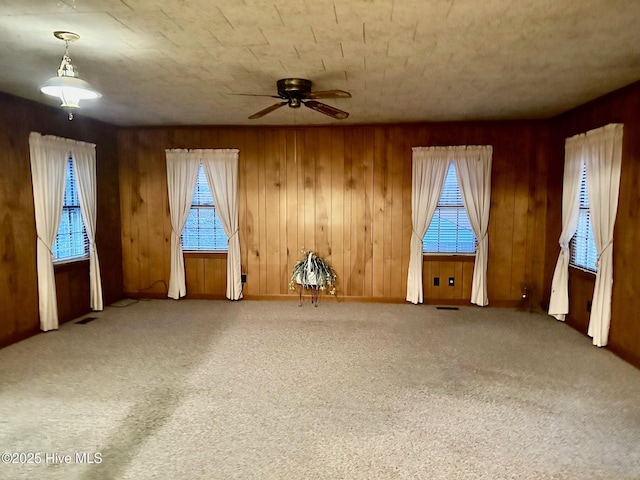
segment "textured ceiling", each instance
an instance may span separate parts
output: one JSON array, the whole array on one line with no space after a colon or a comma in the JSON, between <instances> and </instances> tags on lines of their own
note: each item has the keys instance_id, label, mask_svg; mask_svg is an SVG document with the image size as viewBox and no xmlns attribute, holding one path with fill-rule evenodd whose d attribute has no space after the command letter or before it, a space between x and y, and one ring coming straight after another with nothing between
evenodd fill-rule
<instances>
[{"instance_id":1,"label":"textured ceiling","mask_svg":"<svg viewBox=\"0 0 640 480\"><path fill-rule=\"evenodd\" d=\"M101 100L86 102L79 113L117 125L181 125L214 124L230 125L364 123L460 120L546 118L640 79L640 0L287 0L0 0L0 31L3 45L0 54L0 91L56 106L56 100L41 94L38 87L56 73L65 45L53 36L55 30L68 30L82 37L70 47L70 55L80 76L103 93ZM276 102L270 98L232 95L237 93L276 94L276 79L299 76L313 81L314 90L342 89L351 92L352 99L322 100L352 114L342 122L305 108L282 108L256 121L246 117Z\"/></svg>"}]
</instances>

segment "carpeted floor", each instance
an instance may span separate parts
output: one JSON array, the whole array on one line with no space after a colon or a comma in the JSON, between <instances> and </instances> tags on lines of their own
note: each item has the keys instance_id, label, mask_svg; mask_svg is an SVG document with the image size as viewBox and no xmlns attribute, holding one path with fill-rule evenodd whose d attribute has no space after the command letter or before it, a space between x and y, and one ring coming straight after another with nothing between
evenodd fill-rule
<instances>
[{"instance_id":1,"label":"carpeted floor","mask_svg":"<svg viewBox=\"0 0 640 480\"><path fill-rule=\"evenodd\" d=\"M2 479L490 479L640 479L640 372L571 328L544 315L505 309L465 307L455 311L413 305L321 302L319 308L292 302L153 300L91 314L98 318L85 324L71 324L0 350L0 443Z\"/></svg>"}]
</instances>

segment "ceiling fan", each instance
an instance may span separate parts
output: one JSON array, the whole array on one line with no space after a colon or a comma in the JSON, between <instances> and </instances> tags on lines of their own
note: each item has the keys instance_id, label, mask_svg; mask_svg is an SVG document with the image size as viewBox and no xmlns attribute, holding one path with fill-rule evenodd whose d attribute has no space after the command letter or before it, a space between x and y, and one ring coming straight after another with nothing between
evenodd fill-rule
<instances>
[{"instance_id":1,"label":"ceiling fan","mask_svg":"<svg viewBox=\"0 0 640 480\"><path fill-rule=\"evenodd\" d=\"M240 95L261 96L265 96L282 99L283 101L276 103L248 117L250 119L256 119L274 111L285 105L289 105L290 108L298 108L303 105L311 109L339 120L347 118L349 113L315 100L320 99L330 99L351 98L351 93L342 90L312 91L312 83L310 80L297 78L285 78L277 81L277 89L278 95L264 95L242 94Z\"/></svg>"}]
</instances>

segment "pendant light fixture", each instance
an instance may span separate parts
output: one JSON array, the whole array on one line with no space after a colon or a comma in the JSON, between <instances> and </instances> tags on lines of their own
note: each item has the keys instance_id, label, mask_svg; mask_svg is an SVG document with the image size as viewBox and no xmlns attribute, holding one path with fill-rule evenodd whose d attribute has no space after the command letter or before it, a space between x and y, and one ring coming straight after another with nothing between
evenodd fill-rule
<instances>
[{"instance_id":1,"label":"pendant light fixture","mask_svg":"<svg viewBox=\"0 0 640 480\"><path fill-rule=\"evenodd\" d=\"M89 83L77 77L77 74L68 53L69 43L76 41L80 38L76 33L61 31L54 32L55 37L64 41L66 45L65 52L60 65L57 76L52 77L40 87L42 93L60 98L61 102L61 107L69 113L69 120L73 120L73 112L80 108L79 101L84 100L96 99L102 96Z\"/></svg>"}]
</instances>

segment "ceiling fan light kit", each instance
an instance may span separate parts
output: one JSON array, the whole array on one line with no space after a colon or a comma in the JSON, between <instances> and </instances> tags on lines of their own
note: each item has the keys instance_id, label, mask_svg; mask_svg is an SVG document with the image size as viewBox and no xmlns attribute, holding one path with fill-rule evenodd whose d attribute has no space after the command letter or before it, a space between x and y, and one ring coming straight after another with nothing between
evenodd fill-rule
<instances>
[{"instance_id":1,"label":"ceiling fan light kit","mask_svg":"<svg viewBox=\"0 0 640 480\"><path fill-rule=\"evenodd\" d=\"M332 99L351 98L351 93L342 90L312 91L312 83L310 80L298 78L285 78L277 81L277 89L278 95L269 97L282 99L282 101L272 105L248 117L250 119L256 119L274 111L287 104L291 108L298 108L303 105L313 110L339 120L347 118L349 113L323 103L317 101L317 99ZM264 96L262 95L251 95L254 96Z\"/></svg>"},{"instance_id":2,"label":"ceiling fan light kit","mask_svg":"<svg viewBox=\"0 0 640 480\"><path fill-rule=\"evenodd\" d=\"M97 91L87 82L77 77L76 70L68 53L69 43L76 41L80 38L77 34L71 32L61 31L55 31L54 36L59 39L65 41L65 51L57 75L46 81L40 88L41 92L45 94L57 97L61 100L61 107L69 113L69 120L73 120L73 112L80 108L79 102L83 100L88 100L100 98L101 94Z\"/></svg>"}]
</instances>

